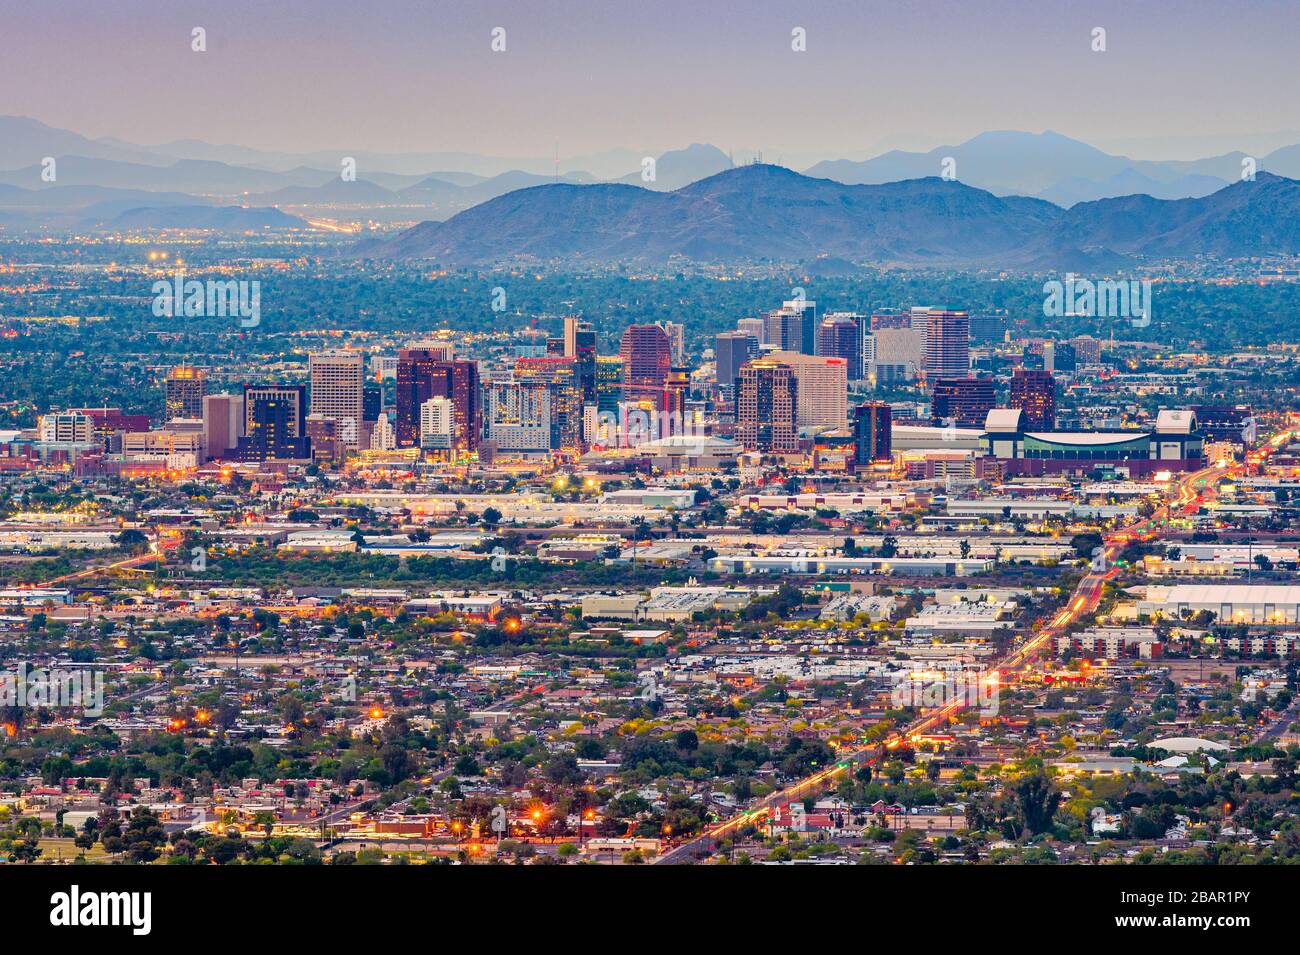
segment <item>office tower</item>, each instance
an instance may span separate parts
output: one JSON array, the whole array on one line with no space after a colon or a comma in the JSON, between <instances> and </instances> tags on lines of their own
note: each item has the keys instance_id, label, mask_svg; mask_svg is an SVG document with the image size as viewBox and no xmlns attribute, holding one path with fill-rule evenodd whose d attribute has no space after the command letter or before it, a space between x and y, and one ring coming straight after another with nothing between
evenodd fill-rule
<instances>
[{"instance_id":1,"label":"office tower","mask_svg":"<svg viewBox=\"0 0 1300 955\"><path fill-rule=\"evenodd\" d=\"M877 361L877 340L874 333L868 333L862 336L861 360L862 370L864 379L875 379L875 368Z\"/></svg>"},{"instance_id":2,"label":"office tower","mask_svg":"<svg viewBox=\"0 0 1300 955\"><path fill-rule=\"evenodd\" d=\"M269 460L304 460L310 458L310 443L304 432L307 413L306 388L300 385L246 385L244 390L245 434L238 438L233 457L240 462L261 462Z\"/></svg>"},{"instance_id":3,"label":"office tower","mask_svg":"<svg viewBox=\"0 0 1300 955\"><path fill-rule=\"evenodd\" d=\"M783 303L782 307L766 314L766 343L774 345L777 350L795 352L810 355L816 354L817 332L816 303L808 300L797 299Z\"/></svg>"},{"instance_id":4,"label":"office tower","mask_svg":"<svg viewBox=\"0 0 1300 955\"><path fill-rule=\"evenodd\" d=\"M669 338L671 360L674 365L680 365L684 362L685 352L685 333L683 324L669 321L659 323Z\"/></svg>"},{"instance_id":5,"label":"office tower","mask_svg":"<svg viewBox=\"0 0 1300 955\"><path fill-rule=\"evenodd\" d=\"M362 421L373 422L377 420L382 410L383 404L383 388L378 385L368 385L363 388L362 403Z\"/></svg>"},{"instance_id":6,"label":"office tower","mask_svg":"<svg viewBox=\"0 0 1300 955\"><path fill-rule=\"evenodd\" d=\"M350 449L358 446L363 418L364 358L359 352L342 350L308 354L310 389L309 414L335 421L337 425L335 437Z\"/></svg>"},{"instance_id":7,"label":"office tower","mask_svg":"<svg viewBox=\"0 0 1300 955\"><path fill-rule=\"evenodd\" d=\"M206 393L206 371L188 366L172 368L168 373L165 382L165 419L169 421L174 418L202 418L203 398Z\"/></svg>"},{"instance_id":8,"label":"office tower","mask_svg":"<svg viewBox=\"0 0 1300 955\"><path fill-rule=\"evenodd\" d=\"M765 319L759 318L742 318L737 323L737 331L746 334L752 335L760 346L766 343L766 323Z\"/></svg>"},{"instance_id":9,"label":"office tower","mask_svg":"<svg viewBox=\"0 0 1300 955\"><path fill-rule=\"evenodd\" d=\"M370 436L369 447L370 451L387 451L396 449L396 433L391 420L387 415L381 415L380 419L374 423Z\"/></svg>"},{"instance_id":10,"label":"office tower","mask_svg":"<svg viewBox=\"0 0 1300 955\"><path fill-rule=\"evenodd\" d=\"M993 379L977 377L941 378L933 381L931 414L935 427L945 426L950 423L963 428L983 428L989 411L995 406L995 392Z\"/></svg>"},{"instance_id":11,"label":"office tower","mask_svg":"<svg viewBox=\"0 0 1300 955\"><path fill-rule=\"evenodd\" d=\"M964 378L970 374L970 350L969 317L965 311L926 310L925 319L924 354L924 369L927 380L942 378Z\"/></svg>"},{"instance_id":12,"label":"office tower","mask_svg":"<svg viewBox=\"0 0 1300 955\"><path fill-rule=\"evenodd\" d=\"M1004 316L985 313L970 314L969 323L970 337L972 341L989 342L1000 340L1004 331Z\"/></svg>"},{"instance_id":13,"label":"office tower","mask_svg":"<svg viewBox=\"0 0 1300 955\"><path fill-rule=\"evenodd\" d=\"M529 383L512 380L490 382L487 389L486 431L488 440L495 442L499 451L532 452L544 452L561 445L559 428L552 412L552 388L544 382Z\"/></svg>"},{"instance_id":14,"label":"office tower","mask_svg":"<svg viewBox=\"0 0 1300 955\"><path fill-rule=\"evenodd\" d=\"M624 364L624 396L626 400L636 402L652 402L654 410L662 410L662 399L664 387L672 366L670 341L663 327L652 325L629 325L622 337L620 351Z\"/></svg>"},{"instance_id":15,"label":"office tower","mask_svg":"<svg viewBox=\"0 0 1300 955\"><path fill-rule=\"evenodd\" d=\"M881 327L871 335L875 341L875 368L868 371L878 384L893 384L915 380L924 361L924 340L922 331L910 328Z\"/></svg>"},{"instance_id":16,"label":"office tower","mask_svg":"<svg viewBox=\"0 0 1300 955\"><path fill-rule=\"evenodd\" d=\"M396 439L399 447L416 446L419 442L419 410L422 404L433 396L432 381L436 370L443 360L440 354L427 347L399 349L395 385Z\"/></svg>"},{"instance_id":17,"label":"office tower","mask_svg":"<svg viewBox=\"0 0 1300 955\"><path fill-rule=\"evenodd\" d=\"M734 401L737 383L741 367L758 355L759 342L751 333L742 331L722 332L715 339L716 373L716 380L719 392L725 400Z\"/></svg>"},{"instance_id":18,"label":"office tower","mask_svg":"<svg viewBox=\"0 0 1300 955\"><path fill-rule=\"evenodd\" d=\"M686 406L690 393L690 380L689 369L672 368L665 384L661 408L664 413L659 436L664 438L672 433L681 433L683 421L686 415Z\"/></svg>"},{"instance_id":19,"label":"office tower","mask_svg":"<svg viewBox=\"0 0 1300 955\"><path fill-rule=\"evenodd\" d=\"M1062 341L1058 342L1050 342L1044 347L1045 368L1048 372L1071 374L1077 370L1078 363L1076 350L1071 342Z\"/></svg>"},{"instance_id":20,"label":"office tower","mask_svg":"<svg viewBox=\"0 0 1300 955\"><path fill-rule=\"evenodd\" d=\"M855 465L866 466L874 462L891 460L891 438L892 416L890 405L880 402L867 402L854 407L853 424L855 443Z\"/></svg>"},{"instance_id":21,"label":"office tower","mask_svg":"<svg viewBox=\"0 0 1300 955\"><path fill-rule=\"evenodd\" d=\"M398 447L412 447L419 443L419 415L421 406L432 397L449 397L454 404L456 425L453 443L455 451L471 452L477 449L481 435L482 418L477 363L458 359L445 360L433 349L420 347L399 350L395 402L396 420L394 428Z\"/></svg>"},{"instance_id":22,"label":"office tower","mask_svg":"<svg viewBox=\"0 0 1300 955\"><path fill-rule=\"evenodd\" d=\"M583 402L594 402L596 398L596 389L597 335L593 326L574 317L566 317L564 321L564 334L563 357L575 359L578 382Z\"/></svg>"},{"instance_id":23,"label":"office tower","mask_svg":"<svg viewBox=\"0 0 1300 955\"><path fill-rule=\"evenodd\" d=\"M1084 335L1073 338L1069 341L1074 347L1078 365L1095 365L1101 363L1101 341L1090 336Z\"/></svg>"},{"instance_id":24,"label":"office tower","mask_svg":"<svg viewBox=\"0 0 1300 955\"><path fill-rule=\"evenodd\" d=\"M583 433L582 421L584 403L578 376L579 366L577 359L549 355L541 358L521 358L516 362L513 379L522 385L545 386L550 390L550 410L555 428L555 448L581 449Z\"/></svg>"},{"instance_id":25,"label":"office tower","mask_svg":"<svg viewBox=\"0 0 1300 955\"><path fill-rule=\"evenodd\" d=\"M342 439L340 422L322 415L310 414L306 417L305 432L309 441L313 462L336 462L345 460L349 446Z\"/></svg>"},{"instance_id":26,"label":"office tower","mask_svg":"<svg viewBox=\"0 0 1300 955\"><path fill-rule=\"evenodd\" d=\"M819 326L818 333L817 354L822 357L835 357L844 359L848 381L859 381L864 377L862 361L862 331L858 317L849 313L834 313L827 316Z\"/></svg>"},{"instance_id":27,"label":"office tower","mask_svg":"<svg viewBox=\"0 0 1300 955\"><path fill-rule=\"evenodd\" d=\"M814 356L790 352L776 351L766 356L786 364L797 381L796 423L798 428L845 428L847 423L847 361L842 358Z\"/></svg>"},{"instance_id":28,"label":"office tower","mask_svg":"<svg viewBox=\"0 0 1300 955\"><path fill-rule=\"evenodd\" d=\"M1022 410L1024 428L1040 431L1052 431L1056 424L1056 393L1055 380L1050 371L1016 369L1010 383L1010 408Z\"/></svg>"},{"instance_id":29,"label":"office tower","mask_svg":"<svg viewBox=\"0 0 1300 955\"><path fill-rule=\"evenodd\" d=\"M771 453L795 453L799 447L796 419L798 400L798 383L789 364L764 356L748 363L741 369L737 419L738 438L744 450Z\"/></svg>"},{"instance_id":30,"label":"office tower","mask_svg":"<svg viewBox=\"0 0 1300 955\"><path fill-rule=\"evenodd\" d=\"M242 395L226 394L204 396L203 413L204 444L207 459L220 459L225 457L229 451L237 446L238 440L244 433L244 400Z\"/></svg>"},{"instance_id":31,"label":"office tower","mask_svg":"<svg viewBox=\"0 0 1300 955\"><path fill-rule=\"evenodd\" d=\"M599 413L617 414L619 404L623 399L624 363L620 356L598 356L596 364L596 383L597 389L596 402Z\"/></svg>"},{"instance_id":32,"label":"office tower","mask_svg":"<svg viewBox=\"0 0 1300 955\"><path fill-rule=\"evenodd\" d=\"M455 430L455 411L452 399L444 397L434 397L424 402L420 408L419 431L419 445L422 449L436 451L451 452Z\"/></svg>"}]
</instances>

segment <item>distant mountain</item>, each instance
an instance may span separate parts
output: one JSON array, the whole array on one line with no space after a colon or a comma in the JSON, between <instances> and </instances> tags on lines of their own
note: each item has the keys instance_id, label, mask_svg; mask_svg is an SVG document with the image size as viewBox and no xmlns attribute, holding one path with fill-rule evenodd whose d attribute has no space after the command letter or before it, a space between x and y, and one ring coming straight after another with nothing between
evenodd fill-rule
<instances>
[{"instance_id":1,"label":"distant mountain","mask_svg":"<svg viewBox=\"0 0 1300 955\"><path fill-rule=\"evenodd\" d=\"M962 144L943 146L922 153L895 151L864 161L833 160L814 165L805 172L847 183L878 183L942 174L944 159L953 159L953 174L962 182L1003 195L1035 196L1066 206L1079 202L1143 192L1159 198L1180 198L1206 195L1240 178L1244 153L1234 153L1192 161L1146 161L1111 155L1089 145L1051 131L1036 134L1016 131L983 132ZM1266 156L1260 166L1272 169L1271 158ZM1300 174L1300 151L1295 164Z\"/></svg>"},{"instance_id":2,"label":"distant mountain","mask_svg":"<svg viewBox=\"0 0 1300 955\"><path fill-rule=\"evenodd\" d=\"M425 258L451 265L483 264L520 258L662 263L675 256L711 262L759 260L801 261L825 254L853 261L957 263L992 262L1037 239L1062 210L1038 199L1000 198L958 183L932 178L874 186L854 186L806 177L778 166L753 165L730 170L667 194L627 185L550 185L513 192L465 211L445 222L425 222L388 241L363 245L357 253L375 257Z\"/></svg>"},{"instance_id":3,"label":"distant mountain","mask_svg":"<svg viewBox=\"0 0 1300 955\"><path fill-rule=\"evenodd\" d=\"M1114 197L1143 194L1156 198L1169 199L1206 196L1222 188L1229 183L1217 177L1204 175L1188 175L1166 182L1160 182L1129 168L1118 174L1099 181L1077 177L1065 178L1038 196L1066 208L1079 203Z\"/></svg>"},{"instance_id":4,"label":"distant mountain","mask_svg":"<svg viewBox=\"0 0 1300 955\"><path fill-rule=\"evenodd\" d=\"M51 184L41 180L42 166L38 164L0 173L0 182L36 189L67 185L92 185L116 188L164 191L175 190L198 194L233 196L251 192L260 192L302 184L318 185L338 175L305 167L286 172L273 172L229 165L221 162L198 160L178 160L164 166L72 155L59 155L55 157L56 180Z\"/></svg>"},{"instance_id":5,"label":"distant mountain","mask_svg":"<svg viewBox=\"0 0 1300 955\"><path fill-rule=\"evenodd\" d=\"M109 225L116 229L201 229L225 232L243 232L273 229L311 228L307 221L272 208L255 208L235 206L170 206L137 208L124 211L113 219Z\"/></svg>"},{"instance_id":6,"label":"distant mountain","mask_svg":"<svg viewBox=\"0 0 1300 955\"><path fill-rule=\"evenodd\" d=\"M450 266L480 266L521 260L662 264L676 257L701 263L804 262L811 269L842 270L865 263L949 267L1002 267L1108 270L1154 260L1212 255L1231 258L1300 251L1300 182L1264 173L1201 198L1165 200L1139 195L1080 203L1067 211L1037 198L1005 197L936 177L856 187L807 177L778 166L752 165L728 171L667 194L626 185L551 185L516 191L461 213L446 222L425 222L385 241L369 240L358 245L353 254L371 258L426 259Z\"/></svg>"},{"instance_id":7,"label":"distant mountain","mask_svg":"<svg viewBox=\"0 0 1300 955\"><path fill-rule=\"evenodd\" d=\"M1258 173L1254 181L1239 181L1206 197L1167 201L1136 195L1081 204L1064 213L1054 232L1124 256L1160 259L1210 255L1235 258L1300 252L1300 182L1267 173Z\"/></svg>"},{"instance_id":8,"label":"distant mountain","mask_svg":"<svg viewBox=\"0 0 1300 955\"><path fill-rule=\"evenodd\" d=\"M692 144L683 149L669 151L657 156L654 169L655 177L650 182L643 178L643 171L638 169L617 181L661 191L672 191L731 168L732 164L728 156L715 146L703 144Z\"/></svg>"},{"instance_id":9,"label":"distant mountain","mask_svg":"<svg viewBox=\"0 0 1300 955\"><path fill-rule=\"evenodd\" d=\"M336 174L322 184L309 186L291 186L273 191L250 196L249 201L272 206L308 206L329 205L362 206L397 202L398 194L374 183L361 179L346 181Z\"/></svg>"},{"instance_id":10,"label":"distant mountain","mask_svg":"<svg viewBox=\"0 0 1300 955\"><path fill-rule=\"evenodd\" d=\"M28 117L0 116L0 170L10 170L39 164L46 156L75 155L91 158L142 163L166 164L172 160L146 149L128 144L93 140L73 132L52 127Z\"/></svg>"}]
</instances>

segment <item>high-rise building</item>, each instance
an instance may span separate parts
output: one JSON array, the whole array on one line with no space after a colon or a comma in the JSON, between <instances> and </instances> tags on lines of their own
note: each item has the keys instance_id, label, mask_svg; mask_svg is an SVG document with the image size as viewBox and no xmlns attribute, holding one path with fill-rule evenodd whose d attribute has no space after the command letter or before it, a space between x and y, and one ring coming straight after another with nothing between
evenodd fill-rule
<instances>
[{"instance_id":1,"label":"high-rise building","mask_svg":"<svg viewBox=\"0 0 1300 955\"><path fill-rule=\"evenodd\" d=\"M168 372L165 383L165 417L167 421L177 418L201 418L203 413L203 399L206 392L206 374L204 370L186 366L173 368Z\"/></svg>"},{"instance_id":2,"label":"high-rise building","mask_svg":"<svg viewBox=\"0 0 1300 955\"><path fill-rule=\"evenodd\" d=\"M892 416L890 405L882 402L867 402L854 407L853 426L855 442L854 463L859 466L867 466L874 462L891 460L891 438Z\"/></svg>"},{"instance_id":3,"label":"high-rise building","mask_svg":"<svg viewBox=\"0 0 1300 955\"><path fill-rule=\"evenodd\" d=\"M450 398L436 397L428 400L422 404L420 409L419 446L426 450L451 453L455 424L454 404Z\"/></svg>"},{"instance_id":4,"label":"high-rise building","mask_svg":"<svg viewBox=\"0 0 1300 955\"><path fill-rule=\"evenodd\" d=\"M323 415L309 414L306 419L305 425L306 437L309 439L313 462L336 462L345 460L349 446L342 440L339 422Z\"/></svg>"},{"instance_id":5,"label":"high-rise building","mask_svg":"<svg viewBox=\"0 0 1300 955\"><path fill-rule=\"evenodd\" d=\"M971 314L969 320L970 336L972 341L985 342L991 342L1000 340L1004 332L1005 319L1002 315L986 313Z\"/></svg>"},{"instance_id":6,"label":"high-rise building","mask_svg":"<svg viewBox=\"0 0 1300 955\"><path fill-rule=\"evenodd\" d=\"M310 443L305 434L305 420L307 416L306 387L301 385L246 385L244 390L245 432L238 440L232 456L240 462L261 462L269 460L305 460L310 458Z\"/></svg>"},{"instance_id":7,"label":"high-rise building","mask_svg":"<svg viewBox=\"0 0 1300 955\"><path fill-rule=\"evenodd\" d=\"M575 359L578 383L584 402L596 402L596 391L597 333L592 325L571 316L564 319L564 343L563 356Z\"/></svg>"},{"instance_id":8,"label":"high-rise building","mask_svg":"<svg viewBox=\"0 0 1300 955\"><path fill-rule=\"evenodd\" d=\"M549 355L541 358L521 358L515 363L514 380L523 386L542 386L550 389L549 408L554 428L553 447L573 449L581 448L583 439L583 398L579 381L579 364L576 358Z\"/></svg>"},{"instance_id":9,"label":"high-rise building","mask_svg":"<svg viewBox=\"0 0 1300 955\"><path fill-rule=\"evenodd\" d=\"M238 440L244 433L245 420L244 413L244 399L242 395L227 394L205 395L203 403L203 443L208 459L220 459L226 457L228 452L238 446Z\"/></svg>"},{"instance_id":10,"label":"high-rise building","mask_svg":"<svg viewBox=\"0 0 1300 955\"><path fill-rule=\"evenodd\" d=\"M530 383L513 380L491 382L487 389L486 431L488 440L494 442L500 451L543 452L560 446L560 430L552 413L552 386L543 382Z\"/></svg>"},{"instance_id":11,"label":"high-rise building","mask_svg":"<svg viewBox=\"0 0 1300 955\"><path fill-rule=\"evenodd\" d=\"M381 385L368 385L363 389L362 420L368 422L377 421L383 407L383 390Z\"/></svg>"},{"instance_id":12,"label":"high-rise building","mask_svg":"<svg viewBox=\"0 0 1300 955\"><path fill-rule=\"evenodd\" d=\"M862 329L858 316L847 313L831 313L819 324L817 354L822 357L835 357L845 359L848 381L858 381L864 378L863 366Z\"/></svg>"},{"instance_id":13,"label":"high-rise building","mask_svg":"<svg viewBox=\"0 0 1300 955\"><path fill-rule=\"evenodd\" d=\"M360 352L339 350L308 354L310 389L309 414L336 422L335 439L348 448L358 448L364 415L364 359Z\"/></svg>"},{"instance_id":14,"label":"high-rise building","mask_svg":"<svg viewBox=\"0 0 1300 955\"><path fill-rule=\"evenodd\" d=\"M1077 364L1082 365L1095 365L1101 363L1101 341L1090 336L1084 335L1073 338L1069 341L1075 348Z\"/></svg>"},{"instance_id":15,"label":"high-rise building","mask_svg":"<svg viewBox=\"0 0 1300 955\"><path fill-rule=\"evenodd\" d=\"M651 325L629 325L621 338L620 355L624 364L624 399L633 402L653 402L655 410L661 410L664 387L672 367L671 344L667 334L661 326Z\"/></svg>"},{"instance_id":16,"label":"high-rise building","mask_svg":"<svg viewBox=\"0 0 1300 955\"><path fill-rule=\"evenodd\" d=\"M742 331L721 332L715 339L716 373L716 380L719 392L725 400L734 400L741 367L758 355L759 342L751 333Z\"/></svg>"},{"instance_id":17,"label":"high-rise building","mask_svg":"<svg viewBox=\"0 0 1300 955\"><path fill-rule=\"evenodd\" d=\"M766 335L766 321L762 318L743 318L737 321L737 331L743 333L752 335L760 345L765 344L767 340Z\"/></svg>"},{"instance_id":18,"label":"high-rise building","mask_svg":"<svg viewBox=\"0 0 1300 955\"><path fill-rule=\"evenodd\" d=\"M432 382L437 368L443 361L442 355L427 347L415 347L399 350L395 384L396 439L399 447L409 447L419 445L419 421L420 407L433 396Z\"/></svg>"},{"instance_id":19,"label":"high-rise building","mask_svg":"<svg viewBox=\"0 0 1300 955\"><path fill-rule=\"evenodd\" d=\"M993 379L980 377L936 378L932 383L932 419L936 426L951 424L964 428L982 428L989 412L995 405L995 392Z\"/></svg>"},{"instance_id":20,"label":"high-rise building","mask_svg":"<svg viewBox=\"0 0 1300 955\"><path fill-rule=\"evenodd\" d=\"M1077 370L1078 360L1074 345L1066 341L1055 341L1047 343L1044 350L1044 363L1046 371L1072 374Z\"/></svg>"},{"instance_id":21,"label":"high-rise building","mask_svg":"<svg viewBox=\"0 0 1300 955\"><path fill-rule=\"evenodd\" d=\"M924 332L918 329L889 327L879 327L871 336L875 345L874 364L868 367L868 375L882 385L914 381L924 361Z\"/></svg>"},{"instance_id":22,"label":"high-rise building","mask_svg":"<svg viewBox=\"0 0 1300 955\"><path fill-rule=\"evenodd\" d=\"M444 360L434 349L413 348L399 350L395 401L396 421L394 430L398 447L411 447L419 443L419 408L432 397L446 397L452 400L455 411L456 428L453 441L454 451L471 452L478 448L482 425L481 401L477 363L460 359Z\"/></svg>"},{"instance_id":23,"label":"high-rise building","mask_svg":"<svg viewBox=\"0 0 1300 955\"><path fill-rule=\"evenodd\" d=\"M798 428L844 428L847 423L847 362L844 358L822 357L789 352L778 351L769 353L768 357L781 362L790 368L798 383L796 422Z\"/></svg>"},{"instance_id":24,"label":"high-rise building","mask_svg":"<svg viewBox=\"0 0 1300 955\"><path fill-rule=\"evenodd\" d=\"M796 417L798 401L798 384L791 366L770 357L761 357L750 362L741 368L739 393L737 399L737 433L741 446L747 451L770 453L793 453L798 451L799 445Z\"/></svg>"},{"instance_id":25,"label":"high-rise building","mask_svg":"<svg viewBox=\"0 0 1300 955\"><path fill-rule=\"evenodd\" d=\"M668 336L670 345L670 352L673 365L682 365L685 359L685 328L683 324L669 321L660 323Z\"/></svg>"},{"instance_id":26,"label":"high-rise building","mask_svg":"<svg viewBox=\"0 0 1300 955\"><path fill-rule=\"evenodd\" d=\"M766 343L774 346L777 350L795 352L810 355L816 354L817 333L816 302L804 299L794 299L783 303L782 307L766 314Z\"/></svg>"},{"instance_id":27,"label":"high-rise building","mask_svg":"<svg viewBox=\"0 0 1300 955\"><path fill-rule=\"evenodd\" d=\"M1051 431L1056 427L1056 382L1050 371L1016 369L1010 383L1010 408L1022 410L1023 416L1023 425L1026 430Z\"/></svg>"},{"instance_id":28,"label":"high-rise building","mask_svg":"<svg viewBox=\"0 0 1300 955\"><path fill-rule=\"evenodd\" d=\"M371 431L369 446L370 451L388 451L396 448L396 433L390 418L386 415L381 415L380 419L375 423Z\"/></svg>"},{"instance_id":29,"label":"high-rise building","mask_svg":"<svg viewBox=\"0 0 1300 955\"><path fill-rule=\"evenodd\" d=\"M596 402L599 414L617 414L619 405L623 400L624 362L620 356L597 356L596 373L597 391Z\"/></svg>"},{"instance_id":30,"label":"high-rise building","mask_svg":"<svg viewBox=\"0 0 1300 955\"><path fill-rule=\"evenodd\" d=\"M924 369L927 380L943 378L964 378L970 374L970 338L968 313L961 311L927 310L925 317L924 356Z\"/></svg>"}]
</instances>

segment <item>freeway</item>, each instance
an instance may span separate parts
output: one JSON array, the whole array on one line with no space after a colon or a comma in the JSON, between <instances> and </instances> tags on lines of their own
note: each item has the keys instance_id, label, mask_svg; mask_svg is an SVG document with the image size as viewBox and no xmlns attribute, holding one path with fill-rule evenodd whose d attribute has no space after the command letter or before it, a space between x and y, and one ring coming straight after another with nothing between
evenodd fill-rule
<instances>
[{"instance_id":1,"label":"freeway","mask_svg":"<svg viewBox=\"0 0 1300 955\"><path fill-rule=\"evenodd\" d=\"M1103 594L1105 583L1117 575L1116 558L1130 542L1155 540L1170 532L1172 521L1211 492L1218 478L1233 471L1237 466L1224 463L1187 474L1175 485L1176 496L1152 513L1106 535L1101 554L1095 555L1090 570L1079 582L1070 599L1049 624L995 662L985 680L996 686L1029 663L1073 622L1094 612ZM948 722L967 702L960 693L955 700L924 714L880 743L840 749L838 762L766 797L756 805L710 827L699 836L678 845L655 859L656 864L691 864L710 853L713 843L731 833L761 820L776 807L818 791L837 776L878 761L882 748L892 749ZM1274 450L1286 442L1287 434L1276 436L1268 447Z\"/></svg>"}]
</instances>

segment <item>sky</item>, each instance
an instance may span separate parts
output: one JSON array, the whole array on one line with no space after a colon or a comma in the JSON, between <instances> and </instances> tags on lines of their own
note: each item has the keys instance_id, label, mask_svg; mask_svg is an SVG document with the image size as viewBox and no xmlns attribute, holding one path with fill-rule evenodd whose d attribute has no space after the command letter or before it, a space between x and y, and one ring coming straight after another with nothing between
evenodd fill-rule
<instances>
[{"instance_id":1,"label":"sky","mask_svg":"<svg viewBox=\"0 0 1300 955\"><path fill-rule=\"evenodd\" d=\"M889 148L931 148L993 129L1052 130L1139 158L1193 158L1241 147L1249 152L1300 140L1300 89L1293 4L1271 0L1152 0L1084 3L1055 0L818 0L798 3L769 0L258 0L0 0L0 113L33 117L53 126L145 144L188 138L294 152L348 148L379 152L464 151L499 156L571 156L621 149L654 152L702 141L794 165L826 157L866 158ZM207 52L191 50L193 28L206 30ZM490 48L495 27L505 29L505 52ZM1093 28L1105 28L1106 51L1094 52ZM792 50L794 28L805 30L806 50Z\"/></svg>"}]
</instances>

